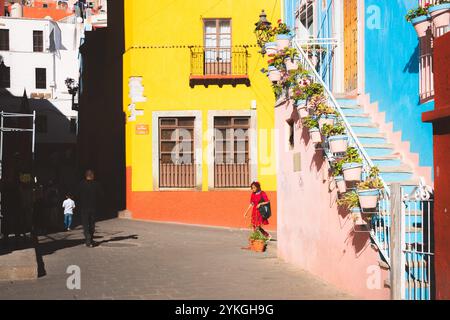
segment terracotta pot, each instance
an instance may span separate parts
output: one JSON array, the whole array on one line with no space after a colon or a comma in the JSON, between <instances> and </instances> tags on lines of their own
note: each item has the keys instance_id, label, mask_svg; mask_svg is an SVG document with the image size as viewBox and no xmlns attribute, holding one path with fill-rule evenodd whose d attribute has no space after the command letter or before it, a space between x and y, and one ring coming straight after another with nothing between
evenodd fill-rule
<instances>
[{"instance_id":1,"label":"terracotta pot","mask_svg":"<svg viewBox=\"0 0 450 320\"><path fill-rule=\"evenodd\" d=\"M334 125L336 117L335 115L323 115L319 118L318 123L319 121L319 128L322 129L323 125L326 124L330 125Z\"/></svg>"},{"instance_id":2,"label":"terracotta pot","mask_svg":"<svg viewBox=\"0 0 450 320\"><path fill-rule=\"evenodd\" d=\"M450 23L450 3L444 3L442 4L433 6L429 8L429 13L431 17L432 22L435 28L438 28L448 26Z\"/></svg>"},{"instance_id":3,"label":"terracotta pot","mask_svg":"<svg viewBox=\"0 0 450 320\"><path fill-rule=\"evenodd\" d=\"M281 51L290 46L290 44L291 36L289 35L279 34L278 36L277 34L276 44L277 42L277 47L278 51Z\"/></svg>"},{"instance_id":4,"label":"terracotta pot","mask_svg":"<svg viewBox=\"0 0 450 320\"><path fill-rule=\"evenodd\" d=\"M346 151L347 150L348 142L348 136L344 135L339 135L335 136L331 136L328 138L329 144L330 149L332 153L341 153Z\"/></svg>"},{"instance_id":5,"label":"terracotta pot","mask_svg":"<svg viewBox=\"0 0 450 320\"><path fill-rule=\"evenodd\" d=\"M419 37L427 36L426 35L427 31L429 28L431 24L431 21L430 21L428 16L419 16L419 17L412 19L411 22L413 25L415 29L418 36Z\"/></svg>"},{"instance_id":6,"label":"terracotta pot","mask_svg":"<svg viewBox=\"0 0 450 320\"><path fill-rule=\"evenodd\" d=\"M277 42L269 42L265 44L265 46L266 54L270 56L270 55L274 55L277 54Z\"/></svg>"},{"instance_id":7,"label":"terracotta pot","mask_svg":"<svg viewBox=\"0 0 450 320\"><path fill-rule=\"evenodd\" d=\"M344 163L342 167L343 168L343 172L344 180L347 181L361 181L362 168L362 164L358 163Z\"/></svg>"},{"instance_id":8,"label":"terracotta pot","mask_svg":"<svg viewBox=\"0 0 450 320\"><path fill-rule=\"evenodd\" d=\"M313 143L321 143L322 141L321 133L320 132L318 128L311 128L310 130L309 128L310 137Z\"/></svg>"},{"instance_id":9,"label":"terracotta pot","mask_svg":"<svg viewBox=\"0 0 450 320\"><path fill-rule=\"evenodd\" d=\"M268 76L270 81L275 82L277 82L281 80L281 72L277 69L274 67L269 67Z\"/></svg>"},{"instance_id":10,"label":"terracotta pot","mask_svg":"<svg viewBox=\"0 0 450 320\"><path fill-rule=\"evenodd\" d=\"M289 71L293 70L297 70L298 68L298 61L294 59L288 58L286 58L285 61L286 70Z\"/></svg>"},{"instance_id":11,"label":"terracotta pot","mask_svg":"<svg viewBox=\"0 0 450 320\"><path fill-rule=\"evenodd\" d=\"M345 181L343 177L344 176L335 176L334 179L336 182L336 183L339 193L342 193L340 194L347 192L346 182Z\"/></svg>"},{"instance_id":12,"label":"terracotta pot","mask_svg":"<svg viewBox=\"0 0 450 320\"><path fill-rule=\"evenodd\" d=\"M252 245L251 243L251 248L253 251L260 252L264 252L266 248L266 244L265 241L261 240L253 240Z\"/></svg>"},{"instance_id":13,"label":"terracotta pot","mask_svg":"<svg viewBox=\"0 0 450 320\"><path fill-rule=\"evenodd\" d=\"M357 190L358 195L361 208L364 210L365 209L373 209L377 207L379 196L379 190L377 189L369 189L367 190Z\"/></svg>"}]
</instances>

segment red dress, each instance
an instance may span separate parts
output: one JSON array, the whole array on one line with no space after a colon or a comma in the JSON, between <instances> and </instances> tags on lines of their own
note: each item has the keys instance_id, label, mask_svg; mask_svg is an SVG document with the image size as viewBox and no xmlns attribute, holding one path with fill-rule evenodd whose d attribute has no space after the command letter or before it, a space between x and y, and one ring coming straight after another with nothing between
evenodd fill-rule
<instances>
[{"instance_id":1,"label":"red dress","mask_svg":"<svg viewBox=\"0 0 450 320\"><path fill-rule=\"evenodd\" d=\"M251 222L253 227L259 227L262 225L268 225L269 223L267 219L263 219L257 207L258 204L263 200L263 202L268 202L269 200L265 192L261 191L257 193L252 193L250 201L253 206L252 217Z\"/></svg>"}]
</instances>

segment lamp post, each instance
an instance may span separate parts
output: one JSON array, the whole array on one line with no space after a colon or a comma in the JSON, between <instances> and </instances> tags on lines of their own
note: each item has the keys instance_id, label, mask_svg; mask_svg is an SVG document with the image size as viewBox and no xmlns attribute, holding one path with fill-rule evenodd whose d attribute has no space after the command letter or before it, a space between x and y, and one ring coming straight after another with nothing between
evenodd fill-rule
<instances>
[{"instance_id":1,"label":"lamp post","mask_svg":"<svg viewBox=\"0 0 450 320\"><path fill-rule=\"evenodd\" d=\"M259 16L259 20L255 24L255 32L257 39L258 46L261 48L261 54L265 54L266 52L265 47L265 43L269 41L272 36L271 27L271 23L267 20L267 16L264 10L262 10L260 15Z\"/></svg>"}]
</instances>

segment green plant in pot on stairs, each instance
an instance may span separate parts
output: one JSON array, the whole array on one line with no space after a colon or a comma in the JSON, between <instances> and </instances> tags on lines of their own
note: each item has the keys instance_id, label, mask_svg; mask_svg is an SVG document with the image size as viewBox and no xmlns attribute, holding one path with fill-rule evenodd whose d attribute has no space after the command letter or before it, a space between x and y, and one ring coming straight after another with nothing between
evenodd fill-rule
<instances>
[{"instance_id":1,"label":"green plant in pot on stairs","mask_svg":"<svg viewBox=\"0 0 450 320\"><path fill-rule=\"evenodd\" d=\"M309 129L310 137L313 143L321 143L322 141L321 132L320 134L319 126L318 122L316 118L312 116L308 116L302 120L304 126Z\"/></svg>"},{"instance_id":2,"label":"green plant in pot on stairs","mask_svg":"<svg viewBox=\"0 0 450 320\"><path fill-rule=\"evenodd\" d=\"M335 161L332 165L332 171L333 177L336 183L338 190L339 193L342 194L346 193L347 191L346 183L343 176L342 166L343 164L343 159L339 159L341 160Z\"/></svg>"},{"instance_id":3,"label":"green plant in pot on stairs","mask_svg":"<svg viewBox=\"0 0 450 320\"><path fill-rule=\"evenodd\" d=\"M288 71L297 70L299 66L298 61L298 53L296 49L291 47L290 47L283 49L283 53L285 57L284 61L286 70Z\"/></svg>"},{"instance_id":4,"label":"green plant in pot on stairs","mask_svg":"<svg viewBox=\"0 0 450 320\"><path fill-rule=\"evenodd\" d=\"M268 71L267 69L269 80L273 82L277 82L281 80L284 72L285 72L284 59L284 55L282 54L276 54L267 61L268 63ZM262 71L264 72L267 70L263 69Z\"/></svg>"},{"instance_id":5,"label":"green plant in pot on stairs","mask_svg":"<svg viewBox=\"0 0 450 320\"><path fill-rule=\"evenodd\" d=\"M346 152L348 144L348 136L344 134L346 133L345 127L342 122L339 121L332 125L325 123L321 129L322 134L327 138L330 150L333 153L341 153Z\"/></svg>"},{"instance_id":6,"label":"green plant in pot on stairs","mask_svg":"<svg viewBox=\"0 0 450 320\"><path fill-rule=\"evenodd\" d=\"M362 218L360 207L359 199L358 195L356 191L351 191L346 193L339 199L337 201L338 206L344 207L345 208L350 212L351 212L353 220L356 226L357 225L365 225L366 223Z\"/></svg>"},{"instance_id":7,"label":"green plant in pot on stairs","mask_svg":"<svg viewBox=\"0 0 450 320\"><path fill-rule=\"evenodd\" d=\"M326 124L331 125L329 126L334 126L335 122L337 118L337 114L335 110L332 107L325 103L320 103L316 108L314 112L314 113L318 118L319 124L319 128L322 129L322 127Z\"/></svg>"},{"instance_id":8,"label":"green plant in pot on stairs","mask_svg":"<svg viewBox=\"0 0 450 320\"><path fill-rule=\"evenodd\" d=\"M369 174L365 180L357 184L357 192L359 199L360 205L363 210L369 209L373 209L377 207L380 194L380 190L384 188L384 186L379 176L379 171L378 167L374 166L370 170Z\"/></svg>"},{"instance_id":9,"label":"green plant in pot on stairs","mask_svg":"<svg viewBox=\"0 0 450 320\"><path fill-rule=\"evenodd\" d=\"M348 182L357 182L361 181L362 167L363 167L362 163L362 159L358 151L355 147L348 147L345 155L343 159L342 171L343 171L344 180Z\"/></svg>"}]
</instances>

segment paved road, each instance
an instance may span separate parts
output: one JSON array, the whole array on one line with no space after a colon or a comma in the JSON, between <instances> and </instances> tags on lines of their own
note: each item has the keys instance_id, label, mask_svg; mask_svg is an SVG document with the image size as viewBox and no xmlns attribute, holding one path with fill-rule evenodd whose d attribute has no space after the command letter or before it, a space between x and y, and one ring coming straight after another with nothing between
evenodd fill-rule
<instances>
[{"instance_id":1,"label":"paved road","mask_svg":"<svg viewBox=\"0 0 450 320\"><path fill-rule=\"evenodd\" d=\"M98 222L97 234L100 245L94 248L85 248L80 228L70 232L56 234L40 238L40 250L46 275L35 281L13 282L0 282L0 299L215 299L349 299L349 296L318 280L309 274L279 260L276 256L276 242L270 242L267 252L262 254L241 249L247 245L247 231L134 221L118 219ZM70 275L66 272L69 265L78 265L81 271L81 290L67 290L66 280Z\"/></svg>"}]
</instances>

